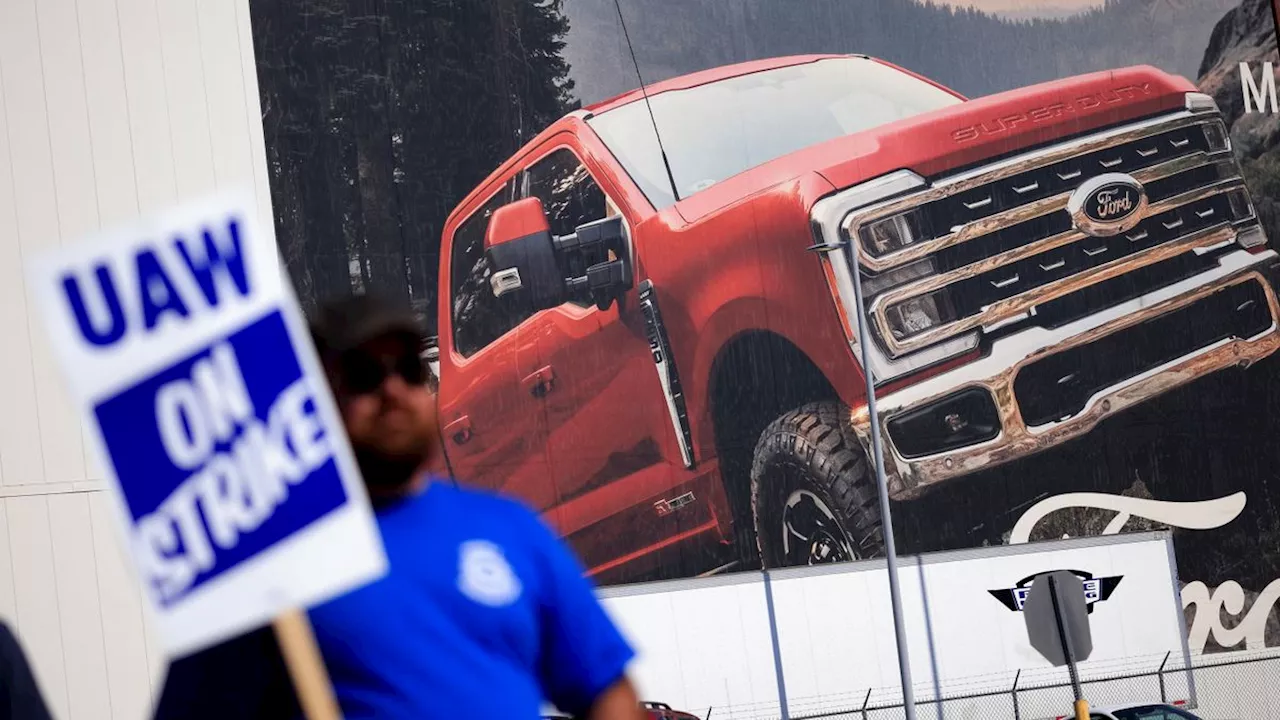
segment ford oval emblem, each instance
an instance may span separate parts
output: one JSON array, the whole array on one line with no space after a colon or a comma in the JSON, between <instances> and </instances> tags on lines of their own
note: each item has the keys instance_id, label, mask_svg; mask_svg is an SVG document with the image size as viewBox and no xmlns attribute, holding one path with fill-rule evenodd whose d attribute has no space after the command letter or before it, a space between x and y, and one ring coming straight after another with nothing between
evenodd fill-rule
<instances>
[{"instance_id":1,"label":"ford oval emblem","mask_svg":"<svg viewBox=\"0 0 1280 720\"><path fill-rule=\"evenodd\" d=\"M1080 186L1069 198L1067 208L1075 227L1090 236L1111 236L1130 230L1144 218L1148 201L1143 185L1127 174L1111 173L1094 177Z\"/></svg>"}]
</instances>

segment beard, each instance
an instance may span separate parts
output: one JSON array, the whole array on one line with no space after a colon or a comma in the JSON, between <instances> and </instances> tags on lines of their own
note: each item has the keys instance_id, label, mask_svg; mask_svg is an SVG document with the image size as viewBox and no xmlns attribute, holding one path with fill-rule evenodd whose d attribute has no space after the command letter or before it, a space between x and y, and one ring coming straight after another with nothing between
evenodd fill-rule
<instances>
[{"instance_id":1,"label":"beard","mask_svg":"<svg viewBox=\"0 0 1280 720\"><path fill-rule=\"evenodd\" d=\"M367 445L354 445L353 449L356 461L371 496L375 498L386 498L398 496L411 484L429 457L429 447L416 447L409 451L393 453Z\"/></svg>"}]
</instances>

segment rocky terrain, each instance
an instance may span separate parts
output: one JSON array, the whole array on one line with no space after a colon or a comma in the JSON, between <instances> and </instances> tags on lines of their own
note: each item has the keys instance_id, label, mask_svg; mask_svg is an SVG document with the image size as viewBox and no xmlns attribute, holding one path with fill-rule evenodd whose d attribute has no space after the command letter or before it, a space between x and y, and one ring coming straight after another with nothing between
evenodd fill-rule
<instances>
[{"instance_id":1,"label":"rocky terrain","mask_svg":"<svg viewBox=\"0 0 1280 720\"><path fill-rule=\"evenodd\" d=\"M1202 90L1216 99L1229 124L1235 151L1244 168L1246 178L1270 238L1274 241L1280 239L1280 113L1245 112L1239 64L1247 61L1260 88L1264 62L1273 62L1273 72L1280 71L1275 25L1270 0L1243 0L1240 6L1228 12L1213 29L1200 70L1198 84Z\"/></svg>"}]
</instances>

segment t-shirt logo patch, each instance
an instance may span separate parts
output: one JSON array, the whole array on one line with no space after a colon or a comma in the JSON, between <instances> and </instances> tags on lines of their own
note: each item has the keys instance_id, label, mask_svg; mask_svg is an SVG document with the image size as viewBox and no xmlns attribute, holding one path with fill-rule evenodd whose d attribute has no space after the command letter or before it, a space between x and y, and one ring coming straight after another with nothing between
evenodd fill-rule
<instances>
[{"instance_id":1,"label":"t-shirt logo patch","mask_svg":"<svg viewBox=\"0 0 1280 720\"><path fill-rule=\"evenodd\" d=\"M493 543L482 540L470 540L460 545L458 586L461 592L475 602L494 607L508 606L521 596L522 586L519 579L505 558L501 549Z\"/></svg>"}]
</instances>

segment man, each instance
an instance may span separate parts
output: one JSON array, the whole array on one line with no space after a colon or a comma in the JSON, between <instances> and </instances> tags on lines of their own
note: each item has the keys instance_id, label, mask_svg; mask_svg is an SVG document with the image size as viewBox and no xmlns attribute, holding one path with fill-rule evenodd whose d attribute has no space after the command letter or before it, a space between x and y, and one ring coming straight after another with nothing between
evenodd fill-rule
<instances>
[{"instance_id":1,"label":"man","mask_svg":"<svg viewBox=\"0 0 1280 720\"><path fill-rule=\"evenodd\" d=\"M341 703L347 716L416 717L535 718L545 698L562 710L593 719L641 718L635 693L623 672L633 653L603 611L574 556L533 513L511 500L457 487L427 475L438 434L430 372L419 355L423 335L406 309L365 294L325 306L312 330L376 511L391 567L388 577L313 610L310 615Z\"/></svg>"},{"instance_id":2,"label":"man","mask_svg":"<svg viewBox=\"0 0 1280 720\"><path fill-rule=\"evenodd\" d=\"M365 294L325 305L311 329L376 512L390 564L387 577L311 610L311 619L345 717L412 718L442 717L511 720L537 718L544 703L590 720L639 720L644 717L624 670L633 653L601 608L575 557L530 510L511 500L456 486L427 472L438 451L433 377L418 353L423 336L407 309ZM277 688L283 676L278 662L257 661L255 682ZM206 676L209 670L192 664L182 677ZM170 717L183 716L178 704L170 702ZM254 708L271 704L255 699Z\"/></svg>"}]
</instances>

